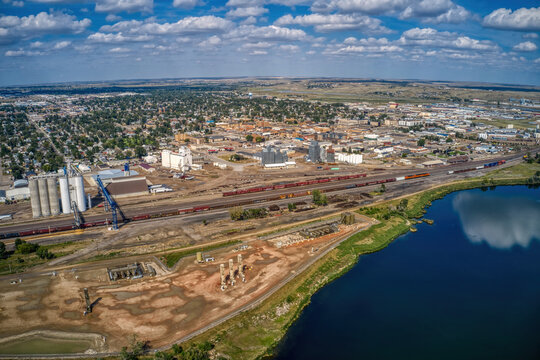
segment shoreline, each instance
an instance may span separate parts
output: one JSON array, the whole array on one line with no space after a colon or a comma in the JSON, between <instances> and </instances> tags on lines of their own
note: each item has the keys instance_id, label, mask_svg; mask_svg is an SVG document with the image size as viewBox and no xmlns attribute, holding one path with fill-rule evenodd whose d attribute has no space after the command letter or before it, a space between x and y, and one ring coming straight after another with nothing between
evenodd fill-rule
<instances>
[{"instance_id":1,"label":"shoreline","mask_svg":"<svg viewBox=\"0 0 540 360\"><path fill-rule=\"evenodd\" d=\"M405 217L399 221L396 216L382 222L361 233L354 235L343 241L340 245L320 259L309 269L278 291L257 308L242 314L190 340L185 344L207 341L213 342L216 346L216 353L228 356L235 359L250 359L264 360L271 359L290 326L294 323L303 310L311 302L311 296L324 286L337 279L351 269L358 261L360 256L383 250L398 237L409 232L412 220L421 218L433 201L440 199L453 192L485 187L500 186L519 186L528 185L529 176L505 177L494 178L495 172L484 176L446 184L393 199L371 204L362 209L378 208L397 205L401 199L409 199ZM233 334L238 334L238 328L244 328L248 334L241 335L255 337L250 343L259 343L259 351L239 351ZM275 326L262 326L267 330L262 332L258 329L249 329L249 320L257 322L261 317L268 319ZM290 305L288 316L272 316L272 312L285 305L291 296L296 299ZM354 210L366 216L360 209ZM534 174L534 169L530 169Z\"/></svg>"}]
</instances>

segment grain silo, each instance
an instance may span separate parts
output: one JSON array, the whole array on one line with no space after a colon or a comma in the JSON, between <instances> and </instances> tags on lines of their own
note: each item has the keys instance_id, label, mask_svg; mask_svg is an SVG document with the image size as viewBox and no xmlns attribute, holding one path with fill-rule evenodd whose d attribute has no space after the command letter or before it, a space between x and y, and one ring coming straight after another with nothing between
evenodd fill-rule
<instances>
[{"instance_id":1,"label":"grain silo","mask_svg":"<svg viewBox=\"0 0 540 360\"><path fill-rule=\"evenodd\" d=\"M86 200L84 188L84 183L82 175L78 175L73 178L74 180L76 199L77 205L80 212L82 212L86 211Z\"/></svg>"},{"instance_id":2,"label":"grain silo","mask_svg":"<svg viewBox=\"0 0 540 360\"><path fill-rule=\"evenodd\" d=\"M60 214L59 200L58 197L57 184L56 177L47 177L47 187L49 199L51 215L55 216Z\"/></svg>"},{"instance_id":3,"label":"grain silo","mask_svg":"<svg viewBox=\"0 0 540 360\"><path fill-rule=\"evenodd\" d=\"M71 200L69 188L68 177L66 176L62 176L59 178L60 190L61 202L62 206L62 210L63 214L70 214L71 212Z\"/></svg>"},{"instance_id":4,"label":"grain silo","mask_svg":"<svg viewBox=\"0 0 540 360\"><path fill-rule=\"evenodd\" d=\"M47 186L47 179L42 177L43 178L38 178L38 184L39 194L41 209L42 216L47 217L51 215L49 201Z\"/></svg>"},{"instance_id":5,"label":"grain silo","mask_svg":"<svg viewBox=\"0 0 540 360\"><path fill-rule=\"evenodd\" d=\"M29 186L31 201L31 205L33 218L36 218L41 217L42 213L41 212L40 198L39 194L38 181L36 178L33 178L29 180Z\"/></svg>"}]
</instances>

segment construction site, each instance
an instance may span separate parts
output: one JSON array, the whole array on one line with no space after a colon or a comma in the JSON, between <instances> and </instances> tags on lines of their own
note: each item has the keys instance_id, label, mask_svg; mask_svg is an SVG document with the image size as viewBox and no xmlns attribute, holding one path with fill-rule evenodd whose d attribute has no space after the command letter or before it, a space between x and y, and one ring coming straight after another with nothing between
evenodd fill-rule
<instances>
[{"instance_id":1,"label":"construction site","mask_svg":"<svg viewBox=\"0 0 540 360\"><path fill-rule=\"evenodd\" d=\"M187 337L199 329L219 323L220 319L240 311L265 295L280 288L292 273L300 271L342 240L372 224L372 220L356 214L349 213L329 220L301 225L267 236L244 236L240 245L198 252L180 259L171 269L156 256L149 255L56 267L20 277L14 284L4 280L0 283L1 303L0 355L27 344L25 351L34 346L33 353L41 353L41 348L34 343L45 339L51 353L60 353L66 346L74 352L83 352L89 354L117 352L127 344L129 336L134 334L148 342L150 348L158 348ZM277 246L276 242L289 239L287 246Z\"/></svg>"}]
</instances>

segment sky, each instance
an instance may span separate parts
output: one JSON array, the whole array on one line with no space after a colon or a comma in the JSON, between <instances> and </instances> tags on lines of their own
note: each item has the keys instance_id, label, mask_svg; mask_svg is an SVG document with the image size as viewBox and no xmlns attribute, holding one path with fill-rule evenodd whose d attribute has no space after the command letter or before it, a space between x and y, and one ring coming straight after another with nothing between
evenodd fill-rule
<instances>
[{"instance_id":1,"label":"sky","mask_svg":"<svg viewBox=\"0 0 540 360\"><path fill-rule=\"evenodd\" d=\"M0 86L81 81L199 77L264 76L333 77L475 81L517 84L540 85L540 0L226 0L221 1L199 0L0 0Z\"/></svg>"}]
</instances>

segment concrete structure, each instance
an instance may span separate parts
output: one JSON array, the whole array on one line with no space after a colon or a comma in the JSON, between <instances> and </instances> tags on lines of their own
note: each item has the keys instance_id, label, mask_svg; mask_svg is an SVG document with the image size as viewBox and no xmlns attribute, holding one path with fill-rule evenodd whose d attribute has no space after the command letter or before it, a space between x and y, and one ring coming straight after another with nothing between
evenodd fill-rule
<instances>
[{"instance_id":1,"label":"concrete structure","mask_svg":"<svg viewBox=\"0 0 540 360\"><path fill-rule=\"evenodd\" d=\"M187 171L191 169L192 163L192 156L191 152L189 148L185 146L181 146L178 152L173 152L169 150L162 150L162 167L170 168L182 171Z\"/></svg>"},{"instance_id":2,"label":"concrete structure","mask_svg":"<svg viewBox=\"0 0 540 360\"><path fill-rule=\"evenodd\" d=\"M333 233L338 231L338 227L336 223L331 223L333 224L328 224L320 225L303 229L299 233L305 238L314 238Z\"/></svg>"},{"instance_id":3,"label":"concrete structure","mask_svg":"<svg viewBox=\"0 0 540 360\"><path fill-rule=\"evenodd\" d=\"M47 179L45 178L38 178L39 199L40 199L41 212L42 216L47 217L51 215L50 208L48 192L47 183Z\"/></svg>"},{"instance_id":4,"label":"concrete structure","mask_svg":"<svg viewBox=\"0 0 540 360\"><path fill-rule=\"evenodd\" d=\"M242 280L242 282L244 282L246 281L245 276L243 265L243 262L242 255L240 254L237 255L238 265L238 271L240 276Z\"/></svg>"},{"instance_id":5,"label":"concrete structure","mask_svg":"<svg viewBox=\"0 0 540 360\"><path fill-rule=\"evenodd\" d=\"M221 285L221 289L222 291L226 289L226 279L225 270L225 266L224 264L220 264L220 271Z\"/></svg>"},{"instance_id":6,"label":"concrete structure","mask_svg":"<svg viewBox=\"0 0 540 360\"><path fill-rule=\"evenodd\" d=\"M344 212L346 213L342 213L341 216L340 222L345 225L350 225L354 224L356 220L354 214L353 214L349 212Z\"/></svg>"},{"instance_id":7,"label":"concrete structure","mask_svg":"<svg viewBox=\"0 0 540 360\"><path fill-rule=\"evenodd\" d=\"M41 209L40 201L38 184L38 180L35 178L31 179L30 178L29 184L32 212L33 218L38 218L42 216Z\"/></svg>"},{"instance_id":8,"label":"concrete structure","mask_svg":"<svg viewBox=\"0 0 540 360\"><path fill-rule=\"evenodd\" d=\"M77 206L80 212L82 212L86 211L87 207L86 206L86 199L84 187L84 183L82 175L79 175L74 177L74 185L75 189L76 199Z\"/></svg>"},{"instance_id":9,"label":"concrete structure","mask_svg":"<svg viewBox=\"0 0 540 360\"><path fill-rule=\"evenodd\" d=\"M138 262L131 264L115 268L108 268L107 270L109 277L110 281L115 281L121 279L127 279L131 278L142 277L143 273L143 270Z\"/></svg>"},{"instance_id":10,"label":"concrete structure","mask_svg":"<svg viewBox=\"0 0 540 360\"><path fill-rule=\"evenodd\" d=\"M311 140L308 150L308 157L310 162L316 163L320 162L320 152L321 150L318 142L314 140L312 142Z\"/></svg>"},{"instance_id":11,"label":"concrete structure","mask_svg":"<svg viewBox=\"0 0 540 360\"><path fill-rule=\"evenodd\" d=\"M288 161L288 157L286 153L287 152L283 152L278 149L271 146L268 146L263 149L261 153L261 165L266 166L266 165L277 164L284 164Z\"/></svg>"},{"instance_id":12,"label":"concrete structure","mask_svg":"<svg viewBox=\"0 0 540 360\"><path fill-rule=\"evenodd\" d=\"M233 286L235 285L234 270L233 259L229 259L229 276L231 285Z\"/></svg>"},{"instance_id":13,"label":"concrete structure","mask_svg":"<svg viewBox=\"0 0 540 360\"><path fill-rule=\"evenodd\" d=\"M52 216L55 216L60 214L60 207L58 195L57 184L56 177L48 177L47 180L47 188L49 199L50 207L50 211Z\"/></svg>"},{"instance_id":14,"label":"concrete structure","mask_svg":"<svg viewBox=\"0 0 540 360\"><path fill-rule=\"evenodd\" d=\"M60 192L61 200L62 212L63 214L67 214L71 213L71 209L70 204L71 204L69 187L68 178L67 176L63 176L59 178Z\"/></svg>"},{"instance_id":15,"label":"concrete structure","mask_svg":"<svg viewBox=\"0 0 540 360\"><path fill-rule=\"evenodd\" d=\"M363 155L359 154L355 154L337 153L337 161L344 162L349 164L356 165L361 164L363 161Z\"/></svg>"}]
</instances>

